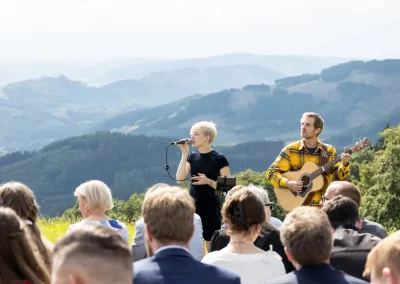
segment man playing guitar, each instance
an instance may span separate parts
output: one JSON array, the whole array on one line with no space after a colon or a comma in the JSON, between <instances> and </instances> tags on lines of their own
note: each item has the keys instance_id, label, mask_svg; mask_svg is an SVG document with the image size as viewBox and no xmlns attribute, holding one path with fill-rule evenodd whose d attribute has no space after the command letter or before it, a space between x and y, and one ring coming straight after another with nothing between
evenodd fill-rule
<instances>
[{"instance_id":1,"label":"man playing guitar","mask_svg":"<svg viewBox=\"0 0 400 284\"><path fill-rule=\"evenodd\" d=\"M297 171L301 169L306 162L312 162L321 166L327 162L329 162L337 155L336 150L333 146L322 143L317 136L322 132L324 122L319 114L311 112L305 112L301 119L301 134L302 140L292 143L284 147L276 159L266 172L267 179L277 188L288 188L295 194L303 191L303 181L290 180L282 175L289 171ZM308 205L319 205L325 190L332 180L342 180L346 179L350 172L349 164L350 158L350 154L344 152L341 157L342 161L334 165L324 176L324 185L322 189L314 193Z\"/></svg>"}]
</instances>

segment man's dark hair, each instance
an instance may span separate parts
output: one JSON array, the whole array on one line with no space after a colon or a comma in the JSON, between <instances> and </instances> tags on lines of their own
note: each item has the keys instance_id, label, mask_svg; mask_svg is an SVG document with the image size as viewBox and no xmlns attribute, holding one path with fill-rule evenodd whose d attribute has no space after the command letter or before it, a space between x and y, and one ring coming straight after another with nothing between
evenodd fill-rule
<instances>
[{"instance_id":1,"label":"man's dark hair","mask_svg":"<svg viewBox=\"0 0 400 284\"><path fill-rule=\"evenodd\" d=\"M354 226L359 218L359 214L358 207L355 201L347 197L339 195L324 203L322 210L326 213L333 228L336 230L339 226L352 225Z\"/></svg>"}]
</instances>

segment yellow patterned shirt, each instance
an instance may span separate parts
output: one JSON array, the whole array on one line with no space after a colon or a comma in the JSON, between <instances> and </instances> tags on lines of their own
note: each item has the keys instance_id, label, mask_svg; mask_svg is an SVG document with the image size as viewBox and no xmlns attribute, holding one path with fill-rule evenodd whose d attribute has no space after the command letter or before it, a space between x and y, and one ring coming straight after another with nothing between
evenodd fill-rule
<instances>
[{"instance_id":1,"label":"yellow patterned shirt","mask_svg":"<svg viewBox=\"0 0 400 284\"><path fill-rule=\"evenodd\" d=\"M276 159L266 172L267 179L276 187L285 188L287 180L282 174L288 171L299 171L305 163L311 161L320 166L321 156L323 149L320 141L317 137L317 145L313 154L310 154L308 150L305 146L302 140L290 144L284 147ZM323 191L316 192L312 200L312 204L318 204L321 200L327 186L333 180L343 180L347 178L350 172L349 165L345 166L339 161L326 176L326 183ZM328 162L332 160L337 155L336 150L333 146L326 144L328 154Z\"/></svg>"}]
</instances>

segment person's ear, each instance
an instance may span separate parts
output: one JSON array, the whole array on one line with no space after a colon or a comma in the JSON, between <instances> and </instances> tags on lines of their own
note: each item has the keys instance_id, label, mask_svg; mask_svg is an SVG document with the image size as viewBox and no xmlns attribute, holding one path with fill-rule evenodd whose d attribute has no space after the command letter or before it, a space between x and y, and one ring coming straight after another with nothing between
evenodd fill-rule
<instances>
[{"instance_id":1,"label":"person's ear","mask_svg":"<svg viewBox=\"0 0 400 284\"><path fill-rule=\"evenodd\" d=\"M284 250L285 254L290 262L293 262L294 261L293 257L287 247L285 245Z\"/></svg>"},{"instance_id":2,"label":"person's ear","mask_svg":"<svg viewBox=\"0 0 400 284\"><path fill-rule=\"evenodd\" d=\"M153 237L146 223L144 224L145 228L145 236L147 240L147 241L151 243L153 241Z\"/></svg>"},{"instance_id":3,"label":"person's ear","mask_svg":"<svg viewBox=\"0 0 400 284\"><path fill-rule=\"evenodd\" d=\"M359 229L357 230L361 230L362 226L362 220L361 219L357 219L355 226Z\"/></svg>"},{"instance_id":4,"label":"person's ear","mask_svg":"<svg viewBox=\"0 0 400 284\"><path fill-rule=\"evenodd\" d=\"M320 134L321 130L321 128L317 128L316 127L315 132L316 135Z\"/></svg>"}]
</instances>

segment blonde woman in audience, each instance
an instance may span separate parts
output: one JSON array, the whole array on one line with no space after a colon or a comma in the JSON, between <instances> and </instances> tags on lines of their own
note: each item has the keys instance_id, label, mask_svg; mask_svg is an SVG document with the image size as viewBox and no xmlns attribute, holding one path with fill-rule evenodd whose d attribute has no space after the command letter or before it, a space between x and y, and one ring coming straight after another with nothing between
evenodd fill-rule
<instances>
[{"instance_id":1,"label":"blonde woman in audience","mask_svg":"<svg viewBox=\"0 0 400 284\"><path fill-rule=\"evenodd\" d=\"M0 237L1 241L0 248L0 283L9 284L45 284L50 283L49 273L45 264L35 248L35 244L31 241L26 229L26 225L11 208L0 207Z\"/></svg>"},{"instance_id":2,"label":"blonde woman in audience","mask_svg":"<svg viewBox=\"0 0 400 284\"><path fill-rule=\"evenodd\" d=\"M109 218L105 212L113 208L113 203L111 191L107 185L101 181L96 180L92 180L82 184L76 188L74 194L78 199L79 205L79 209L84 219L80 222L69 226L68 231L85 226L88 224L96 223L113 229L121 235L125 241L129 242L129 237L128 230L125 224L116 220Z\"/></svg>"},{"instance_id":3,"label":"blonde woman in audience","mask_svg":"<svg viewBox=\"0 0 400 284\"><path fill-rule=\"evenodd\" d=\"M374 247L368 256L363 277L370 277L371 283L374 284L396 284L400 283L400 231L397 231L381 241L378 245Z\"/></svg>"},{"instance_id":4,"label":"blonde woman in audience","mask_svg":"<svg viewBox=\"0 0 400 284\"><path fill-rule=\"evenodd\" d=\"M285 268L280 256L275 252L271 250L265 251L255 246L254 242L261 234L262 224L265 222L266 216L264 204L256 194L245 187L231 196L224 204L222 210L222 214L226 224L226 232L230 237L230 241L227 247L219 251L215 251L208 254L204 257L203 262L225 268L239 275L241 279L241 284L252 284L263 283L274 278L285 274Z\"/></svg>"},{"instance_id":5,"label":"blonde woman in audience","mask_svg":"<svg viewBox=\"0 0 400 284\"><path fill-rule=\"evenodd\" d=\"M131 284L133 279L132 266L132 261L128 245L116 231L96 223L88 224L68 233L57 242L54 248L52 274L52 284Z\"/></svg>"},{"instance_id":6,"label":"blonde woman in audience","mask_svg":"<svg viewBox=\"0 0 400 284\"><path fill-rule=\"evenodd\" d=\"M34 193L32 191L28 186L19 182L9 182L0 186L0 205L13 209L26 225L27 230L30 236L37 248L47 267L50 268L50 255L53 245L53 244L42 236L36 222L38 217L39 207L35 199Z\"/></svg>"}]
</instances>

